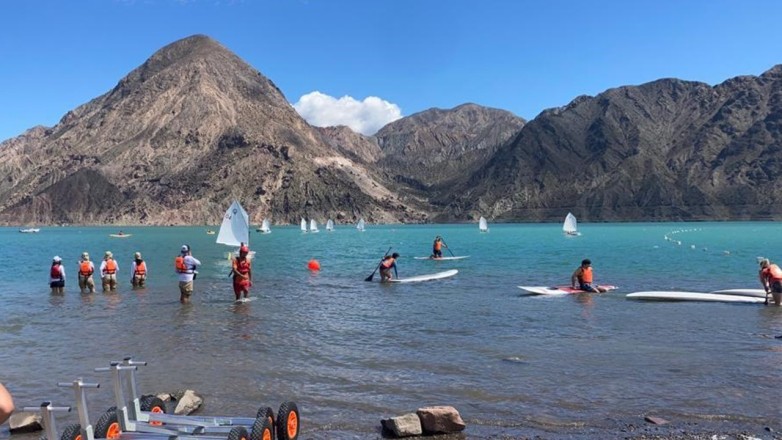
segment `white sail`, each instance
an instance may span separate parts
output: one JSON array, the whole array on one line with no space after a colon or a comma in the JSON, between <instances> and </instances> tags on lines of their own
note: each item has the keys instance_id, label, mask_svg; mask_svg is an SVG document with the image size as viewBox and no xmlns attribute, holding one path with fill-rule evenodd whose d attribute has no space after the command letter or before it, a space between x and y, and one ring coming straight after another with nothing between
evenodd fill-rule
<instances>
[{"instance_id":1,"label":"white sail","mask_svg":"<svg viewBox=\"0 0 782 440\"><path fill-rule=\"evenodd\" d=\"M262 224L260 230L263 233L271 233L270 224L270 223L268 219L264 219L262 222Z\"/></svg>"},{"instance_id":2,"label":"white sail","mask_svg":"<svg viewBox=\"0 0 782 440\"><path fill-rule=\"evenodd\" d=\"M334 225L333 220L329 219L327 222L326 226L326 230L329 231L333 231L334 229Z\"/></svg>"},{"instance_id":3,"label":"white sail","mask_svg":"<svg viewBox=\"0 0 782 440\"><path fill-rule=\"evenodd\" d=\"M318 226L316 221L315 219L311 219L310 222L310 232L317 233L315 232L319 232Z\"/></svg>"},{"instance_id":4,"label":"white sail","mask_svg":"<svg viewBox=\"0 0 782 440\"><path fill-rule=\"evenodd\" d=\"M565 234L570 235L580 235L577 229L577 219L570 211L567 215L565 220L563 224L563 230Z\"/></svg>"},{"instance_id":5,"label":"white sail","mask_svg":"<svg viewBox=\"0 0 782 440\"><path fill-rule=\"evenodd\" d=\"M234 200L224 215L222 222L216 241L218 243L233 246L240 246L241 242L249 245L249 217L247 213L242 207L239 202Z\"/></svg>"},{"instance_id":6,"label":"white sail","mask_svg":"<svg viewBox=\"0 0 782 440\"><path fill-rule=\"evenodd\" d=\"M482 215L479 220L479 228L480 232L488 232L488 225L486 220Z\"/></svg>"},{"instance_id":7,"label":"white sail","mask_svg":"<svg viewBox=\"0 0 782 440\"><path fill-rule=\"evenodd\" d=\"M301 217L300 228L302 232L307 232L307 223L305 219Z\"/></svg>"},{"instance_id":8,"label":"white sail","mask_svg":"<svg viewBox=\"0 0 782 440\"><path fill-rule=\"evenodd\" d=\"M365 222L363 218L361 218L357 224L358 225L356 227L358 231L364 231L365 229Z\"/></svg>"}]
</instances>

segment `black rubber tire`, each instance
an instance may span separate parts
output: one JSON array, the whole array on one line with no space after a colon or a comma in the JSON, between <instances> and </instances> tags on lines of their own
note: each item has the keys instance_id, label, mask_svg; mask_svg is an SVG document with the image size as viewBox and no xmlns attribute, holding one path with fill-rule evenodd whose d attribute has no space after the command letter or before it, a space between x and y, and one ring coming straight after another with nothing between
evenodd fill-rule
<instances>
[{"instance_id":1,"label":"black rubber tire","mask_svg":"<svg viewBox=\"0 0 782 440\"><path fill-rule=\"evenodd\" d=\"M161 399L156 396L152 395L145 395L140 398L140 407L141 411L150 412L158 412L167 413L165 402ZM154 411L157 407L158 411Z\"/></svg>"},{"instance_id":2,"label":"black rubber tire","mask_svg":"<svg viewBox=\"0 0 782 440\"><path fill-rule=\"evenodd\" d=\"M293 402L284 402L280 406L276 422L277 440L297 440L300 430L300 422L299 411L296 404ZM289 427L289 422L292 426Z\"/></svg>"},{"instance_id":3,"label":"black rubber tire","mask_svg":"<svg viewBox=\"0 0 782 440\"><path fill-rule=\"evenodd\" d=\"M247 430L244 426L237 426L232 428L228 434L227 440L249 440L249 436Z\"/></svg>"},{"instance_id":4,"label":"black rubber tire","mask_svg":"<svg viewBox=\"0 0 782 440\"><path fill-rule=\"evenodd\" d=\"M71 424L66 426L62 433L60 440L82 440L81 432L81 428L80 424Z\"/></svg>"},{"instance_id":5,"label":"black rubber tire","mask_svg":"<svg viewBox=\"0 0 782 440\"><path fill-rule=\"evenodd\" d=\"M274 437L274 432L273 427L269 424L268 417L263 416L261 417L257 417L252 427L250 435L250 440L272 440Z\"/></svg>"},{"instance_id":6,"label":"black rubber tire","mask_svg":"<svg viewBox=\"0 0 782 440\"><path fill-rule=\"evenodd\" d=\"M272 433L274 434L275 420L275 415L273 409L270 407L260 407L257 413L256 418L261 417L265 417L269 420L269 425L272 429ZM273 440L273 436L272 439Z\"/></svg>"},{"instance_id":7,"label":"black rubber tire","mask_svg":"<svg viewBox=\"0 0 782 440\"><path fill-rule=\"evenodd\" d=\"M119 432L119 425L118 416L116 410L108 411L101 415L94 427L94 435L96 439L105 439L112 440L117 438L116 436L110 437L108 435L109 431Z\"/></svg>"}]
</instances>

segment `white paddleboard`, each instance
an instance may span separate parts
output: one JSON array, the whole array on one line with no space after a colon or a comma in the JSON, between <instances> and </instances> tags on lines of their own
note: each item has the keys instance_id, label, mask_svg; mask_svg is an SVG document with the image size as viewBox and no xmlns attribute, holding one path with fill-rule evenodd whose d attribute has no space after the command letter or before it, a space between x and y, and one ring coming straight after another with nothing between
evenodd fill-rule
<instances>
[{"instance_id":1,"label":"white paddleboard","mask_svg":"<svg viewBox=\"0 0 782 440\"><path fill-rule=\"evenodd\" d=\"M415 276L413 277L394 279L388 280L388 282L397 283L404 283L419 282L440 279L447 278L456 275L459 271L455 269L450 270L432 274Z\"/></svg>"},{"instance_id":2,"label":"white paddleboard","mask_svg":"<svg viewBox=\"0 0 782 440\"><path fill-rule=\"evenodd\" d=\"M442 257L436 258L429 256L425 257L414 257L414 259L419 260L429 260L440 261L455 260L459 260L469 258L469 256L462 256Z\"/></svg>"},{"instance_id":3,"label":"white paddleboard","mask_svg":"<svg viewBox=\"0 0 782 440\"><path fill-rule=\"evenodd\" d=\"M516 286L519 288L533 295L565 295L570 294L589 293L579 289L575 289L570 286ZM609 291L614 290L618 287L611 285L598 285L597 287Z\"/></svg>"},{"instance_id":4,"label":"white paddleboard","mask_svg":"<svg viewBox=\"0 0 782 440\"><path fill-rule=\"evenodd\" d=\"M132 234L109 234L110 237L117 238L127 238L132 236Z\"/></svg>"},{"instance_id":5,"label":"white paddleboard","mask_svg":"<svg viewBox=\"0 0 782 440\"><path fill-rule=\"evenodd\" d=\"M761 289L725 289L709 292L715 294L723 294L739 296L745 296L761 298L765 298L766 294L765 290Z\"/></svg>"},{"instance_id":6,"label":"white paddleboard","mask_svg":"<svg viewBox=\"0 0 782 440\"><path fill-rule=\"evenodd\" d=\"M765 298L724 294L675 291L647 291L643 292L637 292L626 295L627 299L654 301L690 301L713 302L746 303L763 303Z\"/></svg>"}]
</instances>

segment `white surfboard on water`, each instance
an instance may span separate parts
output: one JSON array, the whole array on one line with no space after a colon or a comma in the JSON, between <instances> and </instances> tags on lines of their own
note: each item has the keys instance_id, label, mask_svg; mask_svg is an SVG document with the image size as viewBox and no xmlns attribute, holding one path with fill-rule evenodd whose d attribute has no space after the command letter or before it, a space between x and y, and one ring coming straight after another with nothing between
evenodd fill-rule
<instances>
[{"instance_id":1,"label":"white surfboard on water","mask_svg":"<svg viewBox=\"0 0 782 440\"><path fill-rule=\"evenodd\" d=\"M712 302L739 303L763 303L766 299L757 297L734 295L710 293L689 292L681 291L645 291L643 292L636 292L626 295L627 299L651 301L689 301Z\"/></svg>"},{"instance_id":2,"label":"white surfboard on water","mask_svg":"<svg viewBox=\"0 0 782 440\"><path fill-rule=\"evenodd\" d=\"M766 294L765 290L761 289L725 289L709 292L715 294L723 294L739 296L747 296L752 297L765 298Z\"/></svg>"},{"instance_id":3,"label":"white surfboard on water","mask_svg":"<svg viewBox=\"0 0 782 440\"><path fill-rule=\"evenodd\" d=\"M388 282L397 283L403 283L420 282L441 279L450 277L456 275L459 271L455 269L445 271L432 274L422 275L415 276L406 278L392 279Z\"/></svg>"},{"instance_id":4,"label":"white surfboard on water","mask_svg":"<svg viewBox=\"0 0 782 440\"><path fill-rule=\"evenodd\" d=\"M437 258L429 256L425 256L427 257L414 257L414 259L419 260L431 260L438 261L455 260L459 260L469 258L469 256L451 256L441 257Z\"/></svg>"},{"instance_id":5,"label":"white surfboard on water","mask_svg":"<svg viewBox=\"0 0 782 440\"><path fill-rule=\"evenodd\" d=\"M532 295L563 295L583 293L593 293L567 286L516 286L519 288L526 291ZM596 287L603 289L607 292L615 289L618 287L611 285L599 285Z\"/></svg>"}]
</instances>

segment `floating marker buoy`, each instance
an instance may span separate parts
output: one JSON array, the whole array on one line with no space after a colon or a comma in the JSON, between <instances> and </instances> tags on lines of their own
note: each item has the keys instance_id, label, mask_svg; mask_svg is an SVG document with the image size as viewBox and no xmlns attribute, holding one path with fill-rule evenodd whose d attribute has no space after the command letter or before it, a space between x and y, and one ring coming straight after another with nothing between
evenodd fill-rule
<instances>
[{"instance_id":1,"label":"floating marker buoy","mask_svg":"<svg viewBox=\"0 0 782 440\"><path fill-rule=\"evenodd\" d=\"M311 259L308 263L308 269L314 271L319 271L320 269L320 265L318 261L314 259Z\"/></svg>"}]
</instances>

